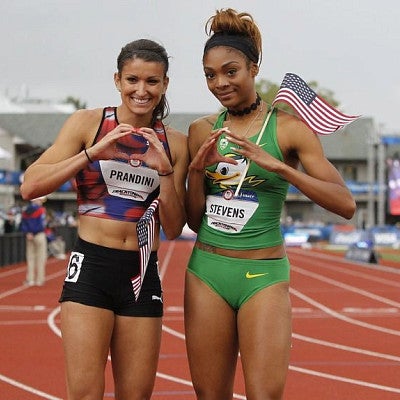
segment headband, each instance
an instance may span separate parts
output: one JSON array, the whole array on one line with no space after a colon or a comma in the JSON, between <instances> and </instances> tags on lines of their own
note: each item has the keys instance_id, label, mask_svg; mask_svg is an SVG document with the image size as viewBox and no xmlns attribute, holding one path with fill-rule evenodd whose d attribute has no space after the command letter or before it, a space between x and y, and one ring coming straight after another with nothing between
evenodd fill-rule
<instances>
[{"instance_id":1,"label":"headband","mask_svg":"<svg viewBox=\"0 0 400 400\"><path fill-rule=\"evenodd\" d=\"M214 47L219 46L226 46L234 48L240 51L246 55L252 62L258 63L259 59L259 54L252 41L249 36L240 34L223 32L217 32L206 42L204 50L203 57L207 51Z\"/></svg>"}]
</instances>

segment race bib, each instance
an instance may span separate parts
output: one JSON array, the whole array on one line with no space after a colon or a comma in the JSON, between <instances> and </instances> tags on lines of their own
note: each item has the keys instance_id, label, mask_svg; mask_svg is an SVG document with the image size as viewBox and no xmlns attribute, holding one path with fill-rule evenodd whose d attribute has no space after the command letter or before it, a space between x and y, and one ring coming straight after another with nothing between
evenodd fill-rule
<instances>
[{"instance_id":1,"label":"race bib","mask_svg":"<svg viewBox=\"0 0 400 400\"><path fill-rule=\"evenodd\" d=\"M258 208L259 204L257 196L254 192L248 191L241 191L238 197L234 197L234 192L231 190L227 190L223 192L213 195L208 195L206 201L206 213L208 226L216 230L228 233L237 233L241 232L243 228Z\"/></svg>"},{"instance_id":2,"label":"race bib","mask_svg":"<svg viewBox=\"0 0 400 400\"><path fill-rule=\"evenodd\" d=\"M81 253L77 252L72 252L70 256L69 262L67 268L67 273L65 278L65 282L77 282L81 271L82 264L84 257L85 256Z\"/></svg>"},{"instance_id":3,"label":"race bib","mask_svg":"<svg viewBox=\"0 0 400 400\"><path fill-rule=\"evenodd\" d=\"M159 185L159 178L157 172L152 169L139 166L135 167L128 163L124 163L112 160L100 160L100 165L101 171L109 194L117 197L139 201L145 201L151 192L152 193Z\"/></svg>"}]
</instances>

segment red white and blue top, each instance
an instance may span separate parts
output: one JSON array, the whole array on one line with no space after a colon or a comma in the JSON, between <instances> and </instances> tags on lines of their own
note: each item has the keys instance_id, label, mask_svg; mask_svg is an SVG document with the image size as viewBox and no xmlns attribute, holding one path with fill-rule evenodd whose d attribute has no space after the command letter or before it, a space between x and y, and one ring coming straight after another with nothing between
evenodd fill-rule
<instances>
[{"instance_id":1,"label":"red white and blue top","mask_svg":"<svg viewBox=\"0 0 400 400\"><path fill-rule=\"evenodd\" d=\"M152 202L159 194L159 177L157 171L150 168L143 162L133 163L123 159L113 159L109 160L100 160L89 163L76 175L78 211L79 215L86 215L101 218L132 222L137 222ZM148 146L147 141L141 136L133 134L123 137L117 144L118 148L129 155L146 153ZM116 113L116 107L108 107L103 110L103 116L93 144L97 142L119 125ZM157 120L152 128L163 145L167 155L171 159L170 151L164 126L162 122Z\"/></svg>"}]
</instances>

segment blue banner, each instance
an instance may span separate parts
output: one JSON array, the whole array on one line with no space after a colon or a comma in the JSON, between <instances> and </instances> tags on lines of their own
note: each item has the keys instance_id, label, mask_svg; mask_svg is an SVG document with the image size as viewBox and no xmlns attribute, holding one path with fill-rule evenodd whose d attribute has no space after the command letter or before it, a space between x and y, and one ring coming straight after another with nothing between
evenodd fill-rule
<instances>
[{"instance_id":1,"label":"blue banner","mask_svg":"<svg viewBox=\"0 0 400 400\"><path fill-rule=\"evenodd\" d=\"M400 215L400 159L387 159L388 173L388 191L389 189L388 198L388 203L389 213L392 215Z\"/></svg>"}]
</instances>

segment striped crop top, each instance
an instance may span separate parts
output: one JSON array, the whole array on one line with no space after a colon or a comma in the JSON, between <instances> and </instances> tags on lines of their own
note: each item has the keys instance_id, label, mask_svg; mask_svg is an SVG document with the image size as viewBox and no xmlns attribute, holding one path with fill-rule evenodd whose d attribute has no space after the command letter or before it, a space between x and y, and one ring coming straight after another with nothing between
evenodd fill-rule
<instances>
[{"instance_id":1,"label":"striped crop top","mask_svg":"<svg viewBox=\"0 0 400 400\"><path fill-rule=\"evenodd\" d=\"M157 171L148 167L143 163L138 162L138 165L134 165L123 159L113 159L109 160L99 160L89 164L76 175L78 211L79 215L86 215L101 218L132 222L137 222L151 203L159 194L159 179ZM97 142L119 125L116 113L116 107L108 107L103 110L103 116L93 144ZM147 149L147 141L137 135L129 135L122 138L117 145L120 150L128 154L137 153L144 153ZM164 125L161 121L157 121L153 128L166 151L167 155L171 158Z\"/></svg>"}]
</instances>

